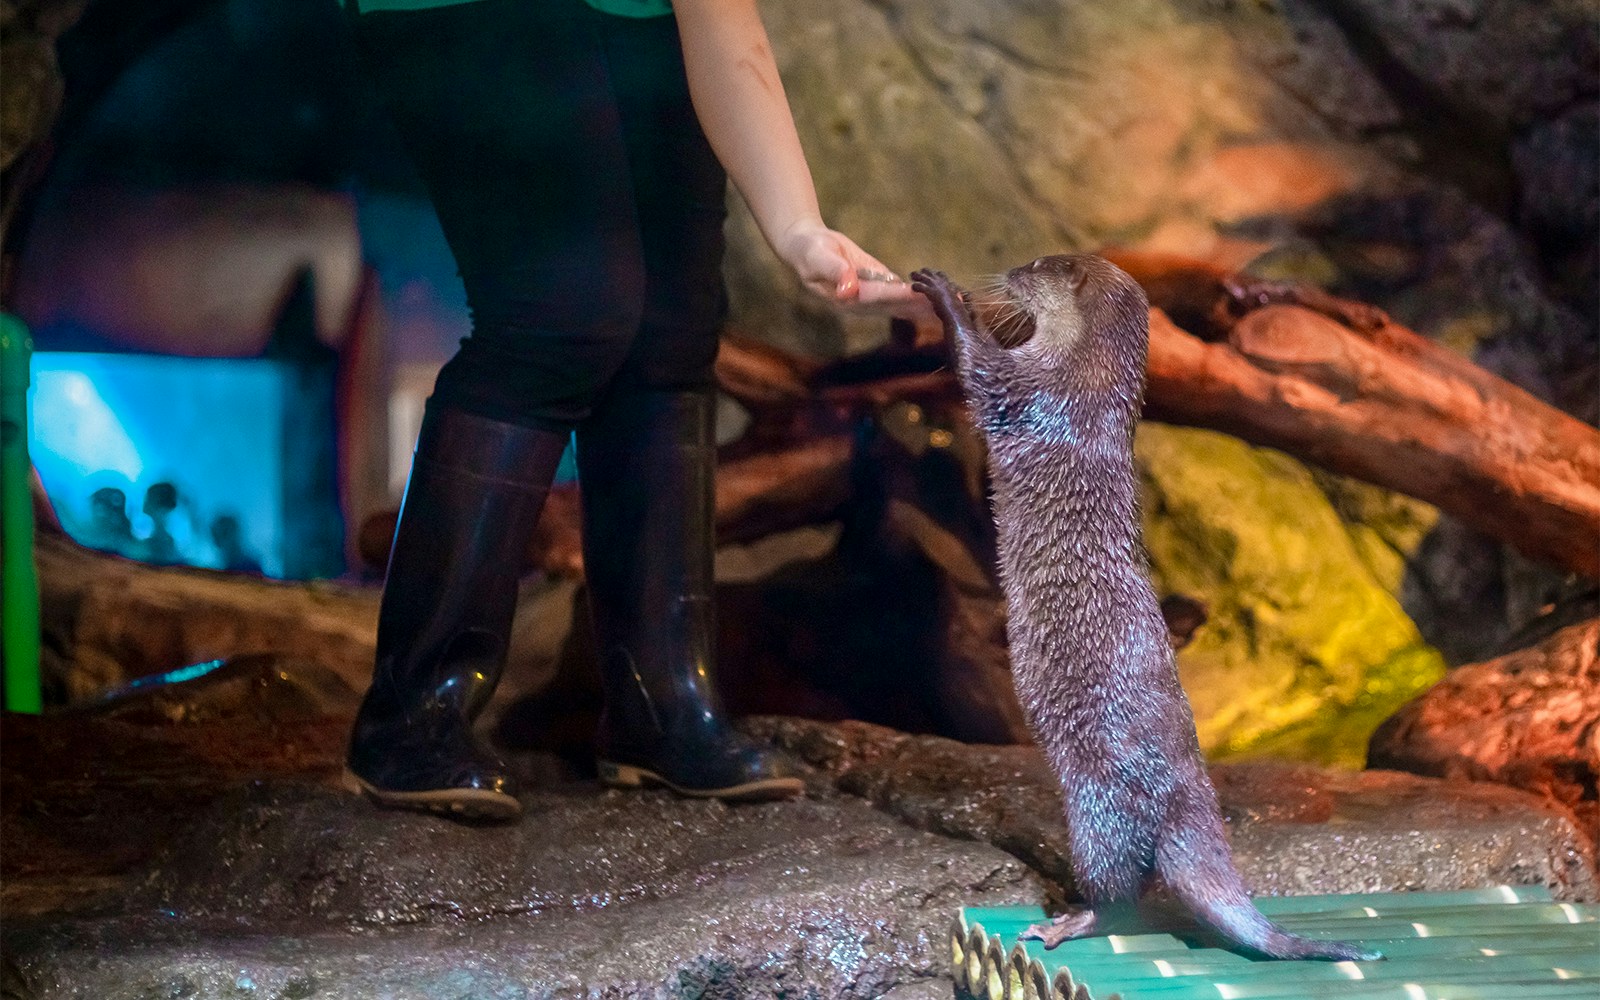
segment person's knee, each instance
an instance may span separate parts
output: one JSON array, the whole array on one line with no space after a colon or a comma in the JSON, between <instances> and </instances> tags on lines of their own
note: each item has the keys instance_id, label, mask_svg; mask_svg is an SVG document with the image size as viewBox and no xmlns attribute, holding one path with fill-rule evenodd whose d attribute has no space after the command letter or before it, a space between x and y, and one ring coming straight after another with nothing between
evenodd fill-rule
<instances>
[{"instance_id":1,"label":"person's knee","mask_svg":"<svg viewBox=\"0 0 1600 1000\"><path fill-rule=\"evenodd\" d=\"M719 346L719 330L716 326L696 325L691 327L668 325L646 321L641 327L625 363L616 376L617 382L642 388L672 390L709 388L715 385L715 363Z\"/></svg>"},{"instance_id":2,"label":"person's knee","mask_svg":"<svg viewBox=\"0 0 1600 1000\"><path fill-rule=\"evenodd\" d=\"M442 400L488 417L526 425L572 426L586 418L629 359L639 329L637 313L623 308L603 317L592 317L580 327L475 322L473 334L464 340L458 354L442 369L434 392Z\"/></svg>"}]
</instances>

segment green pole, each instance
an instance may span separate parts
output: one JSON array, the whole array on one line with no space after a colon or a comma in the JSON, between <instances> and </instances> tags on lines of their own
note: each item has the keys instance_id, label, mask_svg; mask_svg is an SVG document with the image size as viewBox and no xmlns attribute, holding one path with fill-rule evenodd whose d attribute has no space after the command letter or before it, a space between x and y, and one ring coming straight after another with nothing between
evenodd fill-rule
<instances>
[{"instance_id":1,"label":"green pole","mask_svg":"<svg viewBox=\"0 0 1600 1000\"><path fill-rule=\"evenodd\" d=\"M37 572L34 556L34 522L30 488L31 466L28 453L27 409L32 343L26 326L14 316L0 312L0 647L3 651L4 707L8 711L38 714L42 707L40 675L40 608Z\"/></svg>"}]
</instances>

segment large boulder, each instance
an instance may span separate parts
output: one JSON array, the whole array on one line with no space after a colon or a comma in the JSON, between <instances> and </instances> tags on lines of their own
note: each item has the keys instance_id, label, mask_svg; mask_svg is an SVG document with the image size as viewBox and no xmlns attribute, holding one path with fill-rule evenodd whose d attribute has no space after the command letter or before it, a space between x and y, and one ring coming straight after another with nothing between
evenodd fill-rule
<instances>
[{"instance_id":1,"label":"large boulder","mask_svg":"<svg viewBox=\"0 0 1600 1000\"><path fill-rule=\"evenodd\" d=\"M1364 763L1366 735L1390 712L1444 675L1444 662L1423 640L1393 594L1400 580L1393 553L1368 530L1351 531L1313 475L1285 455L1212 432L1143 424L1134 444L1142 480L1145 537L1158 590L1195 596L1208 608L1209 619L1178 657L1180 676L1193 706L1203 747L1215 760L1269 754L1356 768Z\"/></svg>"},{"instance_id":2,"label":"large boulder","mask_svg":"<svg viewBox=\"0 0 1600 1000\"><path fill-rule=\"evenodd\" d=\"M1600 842L1600 665L1600 618L1562 629L1539 645L1482 663L1456 668L1446 679L1384 722L1373 735L1369 756L1372 765L1441 777L1502 782L1547 796L1575 810L1589 836Z\"/></svg>"}]
</instances>

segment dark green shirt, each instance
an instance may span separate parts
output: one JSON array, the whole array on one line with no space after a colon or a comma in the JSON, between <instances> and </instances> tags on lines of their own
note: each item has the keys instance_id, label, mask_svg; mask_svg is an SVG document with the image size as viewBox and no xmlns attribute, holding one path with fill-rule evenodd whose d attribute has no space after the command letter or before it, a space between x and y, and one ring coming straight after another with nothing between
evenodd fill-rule
<instances>
[{"instance_id":1,"label":"dark green shirt","mask_svg":"<svg viewBox=\"0 0 1600 1000\"><path fill-rule=\"evenodd\" d=\"M671 13L671 0L584 0L588 5L597 10L613 15L636 18L645 18L663 16ZM358 0L360 10L364 13L384 11L428 9L467 3L475 0Z\"/></svg>"}]
</instances>

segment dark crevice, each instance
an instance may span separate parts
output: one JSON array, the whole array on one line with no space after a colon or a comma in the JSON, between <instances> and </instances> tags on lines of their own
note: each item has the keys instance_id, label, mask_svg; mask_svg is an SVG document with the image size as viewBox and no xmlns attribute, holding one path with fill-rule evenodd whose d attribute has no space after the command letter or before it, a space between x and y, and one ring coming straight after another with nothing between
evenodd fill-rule
<instances>
[{"instance_id":1,"label":"dark crevice","mask_svg":"<svg viewBox=\"0 0 1600 1000\"><path fill-rule=\"evenodd\" d=\"M1453 103L1390 51L1379 32L1355 5L1339 0L1321 0L1319 6L1347 38L1352 52L1389 94L1404 96L1395 103L1402 117L1401 129L1418 144L1422 171L1460 189L1466 196L1501 219L1509 219L1516 202L1516 183L1510 155L1512 133L1490 121L1469 118Z\"/></svg>"}]
</instances>

